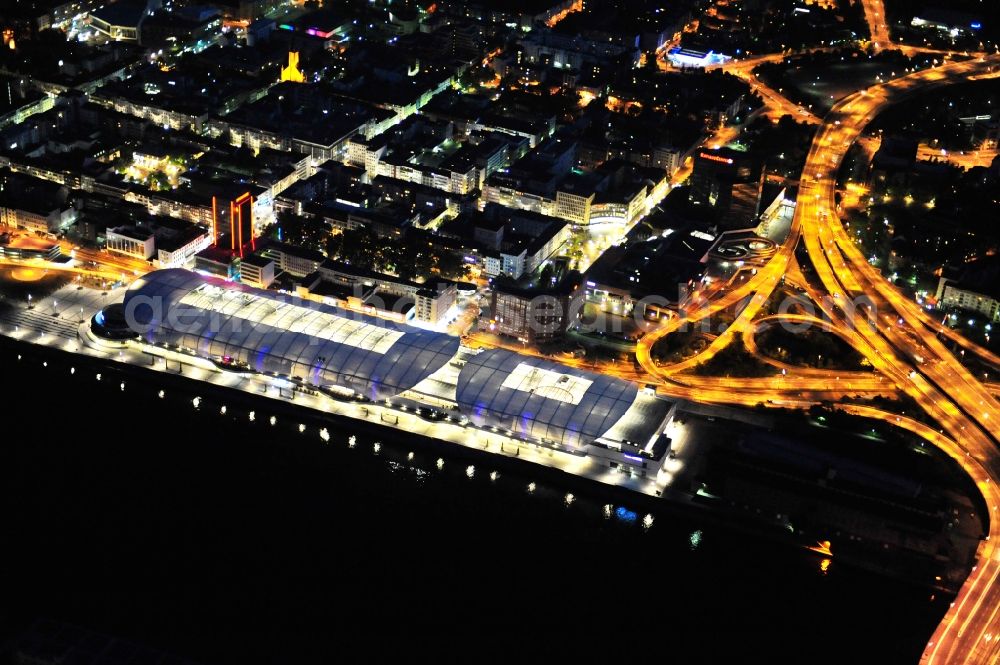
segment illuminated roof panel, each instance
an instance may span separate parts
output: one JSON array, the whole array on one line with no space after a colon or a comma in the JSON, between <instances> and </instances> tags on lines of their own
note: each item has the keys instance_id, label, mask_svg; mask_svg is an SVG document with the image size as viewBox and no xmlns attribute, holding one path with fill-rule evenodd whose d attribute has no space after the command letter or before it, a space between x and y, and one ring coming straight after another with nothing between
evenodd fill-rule
<instances>
[{"instance_id":1,"label":"illuminated roof panel","mask_svg":"<svg viewBox=\"0 0 1000 665\"><path fill-rule=\"evenodd\" d=\"M526 362L521 362L504 380L502 387L537 394L553 400L564 402L575 405L579 403L594 382L576 375L562 373L535 366Z\"/></svg>"},{"instance_id":2,"label":"illuminated roof panel","mask_svg":"<svg viewBox=\"0 0 1000 665\"><path fill-rule=\"evenodd\" d=\"M600 437L622 419L635 401L638 389L635 384L608 376L576 371L543 359L527 357L504 350L489 350L470 358L458 376L457 401L461 410L476 425L514 431L528 437L566 446L582 447Z\"/></svg>"},{"instance_id":3,"label":"illuminated roof panel","mask_svg":"<svg viewBox=\"0 0 1000 665\"><path fill-rule=\"evenodd\" d=\"M385 320L200 275L186 270L160 270L137 280L125 296L124 309L131 326L151 343L177 345L206 358L244 364L257 371L295 377L319 386L334 385L351 389L372 399L387 399L409 389L442 367L459 351L458 337L401 326Z\"/></svg>"},{"instance_id":4,"label":"illuminated roof panel","mask_svg":"<svg viewBox=\"0 0 1000 665\"><path fill-rule=\"evenodd\" d=\"M388 330L381 326L321 311L299 302L281 302L265 299L246 293L209 284L203 284L179 301L181 305L219 313L231 318L245 321L248 328L263 325L283 329L293 333L299 333L384 355L405 334L399 330Z\"/></svg>"}]
</instances>

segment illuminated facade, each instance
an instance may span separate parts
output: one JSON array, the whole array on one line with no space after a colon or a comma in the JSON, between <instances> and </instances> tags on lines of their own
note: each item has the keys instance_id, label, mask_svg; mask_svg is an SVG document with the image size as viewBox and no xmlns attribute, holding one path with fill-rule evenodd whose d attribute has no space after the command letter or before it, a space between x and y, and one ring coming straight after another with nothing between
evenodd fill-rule
<instances>
[{"instance_id":1,"label":"illuminated facade","mask_svg":"<svg viewBox=\"0 0 1000 665\"><path fill-rule=\"evenodd\" d=\"M667 58L672 65L679 68L704 68L710 66L723 64L731 60L731 56L711 51L705 52L679 47L675 47L668 52Z\"/></svg>"},{"instance_id":2,"label":"illuminated facade","mask_svg":"<svg viewBox=\"0 0 1000 665\"><path fill-rule=\"evenodd\" d=\"M280 81L286 81L298 83L305 83L305 75L298 69L299 57L299 53L291 50L288 54L288 65L281 70Z\"/></svg>"},{"instance_id":3,"label":"illuminated facade","mask_svg":"<svg viewBox=\"0 0 1000 665\"><path fill-rule=\"evenodd\" d=\"M128 227L118 227L113 229L108 229L106 233L106 249L110 252L150 261L155 253L155 238L153 233Z\"/></svg>"},{"instance_id":4,"label":"illuminated facade","mask_svg":"<svg viewBox=\"0 0 1000 665\"><path fill-rule=\"evenodd\" d=\"M250 192L246 192L227 202L212 196L212 233L213 243L218 247L224 247L232 250L234 254L242 258L246 254L256 250L256 243L254 221L254 199Z\"/></svg>"},{"instance_id":5,"label":"illuminated facade","mask_svg":"<svg viewBox=\"0 0 1000 665\"><path fill-rule=\"evenodd\" d=\"M566 220L575 224L585 226L591 224L591 209L596 195L593 191L580 193L557 190L553 196L513 186L501 181L487 181L483 189L483 200L522 210L527 210Z\"/></svg>"},{"instance_id":6,"label":"illuminated facade","mask_svg":"<svg viewBox=\"0 0 1000 665\"><path fill-rule=\"evenodd\" d=\"M977 287L941 277L938 286L936 296L940 307L947 308L955 308L980 314L993 322L1000 321L1000 294L996 288L984 283Z\"/></svg>"}]
</instances>

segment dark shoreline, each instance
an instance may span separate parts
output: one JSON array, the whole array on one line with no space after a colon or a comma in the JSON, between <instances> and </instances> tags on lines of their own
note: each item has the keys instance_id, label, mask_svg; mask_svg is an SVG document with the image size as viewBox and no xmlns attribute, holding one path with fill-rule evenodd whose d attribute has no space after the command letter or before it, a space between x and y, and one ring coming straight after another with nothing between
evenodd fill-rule
<instances>
[{"instance_id":1,"label":"dark shoreline","mask_svg":"<svg viewBox=\"0 0 1000 665\"><path fill-rule=\"evenodd\" d=\"M641 517L646 513L654 514L654 520L661 516L709 523L756 537L763 536L787 546L805 546L814 544L791 535L780 523L763 519L747 520L747 514L736 512L720 512L716 507L695 501L683 502L665 497L655 497L625 488L609 485L554 468L487 451L482 451L420 435L402 432L394 427L334 414L323 414L290 400L259 396L237 389L205 383L181 374L168 373L127 363L119 363L56 349L23 343L0 336L0 351L10 344L24 356L23 362L50 362L49 371L66 371L75 366L78 372L89 366L91 372L114 373L101 377L106 381L134 380L149 389L149 399L160 389L151 387L154 383L170 393L178 390L187 395L203 397L204 405L201 410L206 414L224 403L231 418L245 418L249 410L262 411L255 422L256 427L267 427L266 417L274 413L287 428L287 419L307 424L306 435L294 435L309 441L318 441L318 429L325 426L331 434L330 446L346 446L346 434L338 434L342 428L358 436L359 444L369 446L376 441L385 445L384 452L394 449L400 463L408 450L418 450L429 456L439 456L452 463L473 464L484 469L490 468L544 486L551 491L572 492L577 499L586 498L596 509L605 504L627 507ZM126 393L122 399L127 399L134 393Z\"/></svg>"},{"instance_id":2,"label":"dark shoreline","mask_svg":"<svg viewBox=\"0 0 1000 665\"><path fill-rule=\"evenodd\" d=\"M738 545L733 555L778 547L780 557L795 558L802 566L816 567L821 557L801 550L801 539L776 526L765 531L762 523L743 514L725 514L697 504L682 505L666 499L650 497L531 463L399 432L389 427L322 414L283 400L260 400L246 392L200 383L195 387L186 376L171 375L141 367L107 361L0 338L0 353L21 353L23 364L39 364L40 385L46 381L44 372L59 373L74 390L99 385L109 410L96 416L113 428L115 408L145 408L144 417L155 431L157 418L184 419L186 431L204 431L209 445L213 436L241 439L248 436L272 439L269 443L251 445L258 455L273 460L283 468L290 464L320 467L346 474L354 483L392 463L400 467L409 484L413 477L406 458L408 450L415 453L414 467L421 466L433 474L435 457L443 457L449 485L465 482L464 471L467 464L475 465L476 480L464 484L468 489L445 488L457 511L469 511L462 504L476 505L483 500L504 504L487 512L494 520L499 511L536 511L544 524L525 544L505 554L486 555L485 561L508 557L535 557L530 542L544 537L544 550L561 541L574 542L581 538L595 548L586 557L621 556L621 550L636 552L640 560L655 555L642 543L653 543L659 530L706 529L708 533L721 532ZM609 503L635 512L640 522L645 511L654 514L654 526L649 534L637 523L627 524L616 518L604 519L602 506ZM944 598L934 603L926 625L927 635L946 606ZM645 570L636 592L666 575L667 571ZM498 488L481 489L482 479L494 468L500 472ZM840 558L835 565L850 575L869 575ZM600 566L615 574L628 561L612 559ZM324 445L317 434L320 424L327 427L334 440ZM461 548L473 548L484 533L477 530ZM357 432L358 445L348 452L347 432ZM196 413L189 400L195 394L204 397L202 407ZM528 481L537 481L536 495L528 497L525 487ZM572 508L562 505L567 490L576 495ZM273 413L279 417L278 426L271 430L266 418ZM906 583L907 595L924 596L924 592ZM385 443L378 457L372 453L373 441ZM251 426L246 413L251 409L257 410L257 421ZM308 424L305 435L295 431L298 421ZM155 395L163 387L168 398L160 402ZM916 655L919 638L906 651ZM227 404L227 416L219 415L220 403ZM506 553L513 543L493 546ZM345 455L351 455L349 468L341 465ZM124 379L127 391L120 393L117 384ZM103 374L100 385L92 375L99 370ZM70 380L69 367L77 368Z\"/></svg>"}]
</instances>

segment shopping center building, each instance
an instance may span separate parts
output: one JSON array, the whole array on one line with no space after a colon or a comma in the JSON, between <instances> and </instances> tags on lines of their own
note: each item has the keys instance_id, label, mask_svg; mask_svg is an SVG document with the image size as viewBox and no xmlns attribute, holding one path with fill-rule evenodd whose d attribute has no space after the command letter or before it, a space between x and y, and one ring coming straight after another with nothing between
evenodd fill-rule
<instances>
[{"instance_id":1,"label":"shopping center building","mask_svg":"<svg viewBox=\"0 0 1000 665\"><path fill-rule=\"evenodd\" d=\"M666 458L671 443L664 433L673 416L676 405L631 382L601 374L582 371L540 358L499 349L477 350L461 347L459 338L305 300L289 294L262 290L181 269L153 271L134 283L112 315L100 312L92 321L89 334L103 342L131 346L153 355L166 353L254 379L279 380L294 387L324 394L333 399L355 401L366 415L373 409L418 413L448 425L580 457L589 457L600 467L615 469L631 476L655 476ZM388 425L399 420L382 417Z\"/></svg>"}]
</instances>

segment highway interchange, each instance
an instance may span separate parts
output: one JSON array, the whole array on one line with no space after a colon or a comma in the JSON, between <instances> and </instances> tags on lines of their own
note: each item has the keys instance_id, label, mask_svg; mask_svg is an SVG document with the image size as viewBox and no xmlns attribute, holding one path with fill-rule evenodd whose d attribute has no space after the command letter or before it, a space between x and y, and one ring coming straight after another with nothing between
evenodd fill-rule
<instances>
[{"instance_id":1,"label":"highway interchange","mask_svg":"<svg viewBox=\"0 0 1000 665\"><path fill-rule=\"evenodd\" d=\"M987 386L960 363L939 338L943 335L996 368L998 358L946 329L880 275L848 236L838 216L835 197L837 173L845 155L877 112L915 92L963 80L1000 76L1000 56L977 55L948 61L854 93L838 101L819 127L800 182L796 210L789 238L769 263L739 285L711 301L690 303L682 315L643 337L637 347L637 358L646 371L662 380L664 393L689 393L693 399L744 404L770 392L768 402L786 407L807 406L821 393L830 400L832 390L809 391L809 379L835 387L838 373L827 370L825 379L814 371L799 371L798 383L786 376L763 380L694 378L682 373L706 361L749 331L787 275L802 275L795 262L802 260L811 268L812 278L800 284L829 322L820 325L837 331L865 356L880 376L914 400L940 426L940 430L878 409L847 404L839 406L845 411L904 427L928 440L956 459L976 482L992 515L999 504L996 487L1000 477L1000 452L994 424L1000 416L1000 407ZM1000 658L1000 588L996 583L1000 565L996 544L1000 533L1000 520L990 518L989 531L979 551L979 561L929 643L922 660L929 663L994 663ZM675 364L660 367L652 358L652 346L669 334L738 305L743 305L733 322L701 351Z\"/></svg>"},{"instance_id":2,"label":"highway interchange","mask_svg":"<svg viewBox=\"0 0 1000 665\"><path fill-rule=\"evenodd\" d=\"M656 385L661 394L703 402L751 406L760 404L805 409L822 402L850 414L878 420L909 431L931 443L957 461L977 485L990 512L988 532L981 545L977 563L925 649L921 663L995 663L1000 661L1000 518L1000 442L995 424L1000 420L1000 408L995 397L1000 388L973 375L944 344L956 344L987 366L1000 371L1000 357L966 340L928 314L919 304L896 289L870 264L843 227L837 212L836 189L840 163L879 111L920 91L959 82L1000 76L1000 56L981 54L943 58L936 66L906 74L841 98L824 118L817 117L757 80L752 71L759 64L785 59L787 54L764 54L722 65L725 70L748 81L765 102L763 113L774 120L786 114L819 126L799 183L795 214L788 237L766 264L747 270L722 288L689 300L678 315L645 334L636 346L638 368L624 364L591 365L581 359L563 358L565 363ZM755 336L763 326L780 323L809 324L842 338L867 359L874 372L842 371L798 367L765 357L756 347ZM670 335L733 310L736 316L697 353L664 366L653 359L653 346ZM87 249L64 246L77 260L72 264L44 268L122 282L151 268L144 262ZM694 375L690 371L732 344L741 344L751 354L781 371L778 376L745 379ZM937 426L846 399L877 396L912 398ZM881 0L863 0L875 51L892 47ZM768 307L773 297L789 288L813 304L815 314L772 314ZM710 147L725 144L739 133L731 127L704 141ZM675 185L690 173L690 161L672 178ZM520 353L533 353L519 344L511 346Z\"/></svg>"}]
</instances>

